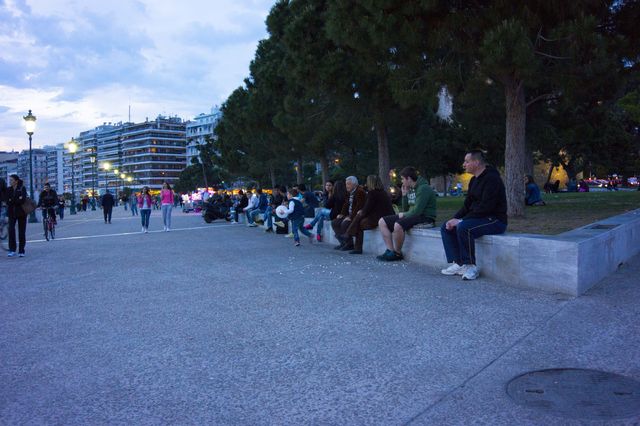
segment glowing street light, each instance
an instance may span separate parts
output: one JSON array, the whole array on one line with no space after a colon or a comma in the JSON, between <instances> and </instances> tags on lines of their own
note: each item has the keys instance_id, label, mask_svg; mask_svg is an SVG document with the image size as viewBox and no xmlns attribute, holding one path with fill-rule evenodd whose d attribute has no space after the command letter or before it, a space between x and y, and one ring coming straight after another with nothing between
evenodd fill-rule
<instances>
[{"instance_id":1,"label":"glowing street light","mask_svg":"<svg viewBox=\"0 0 640 426\"><path fill-rule=\"evenodd\" d=\"M78 147L73 138L67 145L67 149L71 155L71 176L72 190L71 199L70 214L75 216L76 212L75 189L74 163L75 155Z\"/></svg>"},{"instance_id":2,"label":"glowing street light","mask_svg":"<svg viewBox=\"0 0 640 426\"><path fill-rule=\"evenodd\" d=\"M23 117L27 135L29 136L29 156L30 192L30 196L32 200L34 200L33 179L33 175L32 170L33 166L32 153L32 136L35 131L36 121L36 116L33 115L31 110L29 110L27 115ZM38 221L35 214L35 211L32 211L29 216L28 222L33 223L37 223Z\"/></svg>"}]
</instances>

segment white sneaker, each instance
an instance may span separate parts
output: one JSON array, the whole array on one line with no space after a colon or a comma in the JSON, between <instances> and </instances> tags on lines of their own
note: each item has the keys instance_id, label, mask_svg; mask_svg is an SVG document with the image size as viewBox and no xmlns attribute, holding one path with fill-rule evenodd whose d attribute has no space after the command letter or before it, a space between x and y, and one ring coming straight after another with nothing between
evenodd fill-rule
<instances>
[{"instance_id":1,"label":"white sneaker","mask_svg":"<svg viewBox=\"0 0 640 426\"><path fill-rule=\"evenodd\" d=\"M168 226L166 229L166 232L170 232L170 228Z\"/></svg>"},{"instance_id":2,"label":"white sneaker","mask_svg":"<svg viewBox=\"0 0 640 426\"><path fill-rule=\"evenodd\" d=\"M470 265L465 265L463 266L464 270L462 274L462 279L465 280L475 280L479 275L479 270L477 266L476 265L468 264Z\"/></svg>"},{"instance_id":3,"label":"white sneaker","mask_svg":"<svg viewBox=\"0 0 640 426\"><path fill-rule=\"evenodd\" d=\"M143 226L141 230L142 233L146 232L145 231L145 227Z\"/></svg>"},{"instance_id":4,"label":"white sneaker","mask_svg":"<svg viewBox=\"0 0 640 426\"><path fill-rule=\"evenodd\" d=\"M284 236L287 238L292 238L294 237L293 233L290 233Z\"/></svg>"},{"instance_id":5,"label":"white sneaker","mask_svg":"<svg viewBox=\"0 0 640 426\"><path fill-rule=\"evenodd\" d=\"M255 222L247 225L250 227L256 227L258 226Z\"/></svg>"},{"instance_id":6,"label":"white sneaker","mask_svg":"<svg viewBox=\"0 0 640 426\"><path fill-rule=\"evenodd\" d=\"M19 257L25 257L25 253L21 253L20 252Z\"/></svg>"},{"instance_id":7,"label":"white sneaker","mask_svg":"<svg viewBox=\"0 0 640 426\"><path fill-rule=\"evenodd\" d=\"M9 251L7 255L7 257L13 257L17 254L15 252L11 251Z\"/></svg>"},{"instance_id":8,"label":"white sneaker","mask_svg":"<svg viewBox=\"0 0 640 426\"><path fill-rule=\"evenodd\" d=\"M144 228L144 233L148 233L148 228Z\"/></svg>"},{"instance_id":9,"label":"white sneaker","mask_svg":"<svg viewBox=\"0 0 640 426\"><path fill-rule=\"evenodd\" d=\"M462 275L464 271L464 267L457 264L457 263L453 262L446 268L441 270L442 274L450 276L455 275Z\"/></svg>"}]
</instances>

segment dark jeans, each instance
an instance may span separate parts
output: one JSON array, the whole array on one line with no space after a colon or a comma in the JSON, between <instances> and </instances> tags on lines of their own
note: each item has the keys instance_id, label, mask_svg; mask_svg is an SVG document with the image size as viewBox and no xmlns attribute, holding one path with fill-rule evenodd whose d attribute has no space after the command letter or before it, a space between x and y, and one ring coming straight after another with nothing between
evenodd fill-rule
<instances>
[{"instance_id":1,"label":"dark jeans","mask_svg":"<svg viewBox=\"0 0 640 426\"><path fill-rule=\"evenodd\" d=\"M448 263L456 262L459 265L472 264L476 265L475 248L475 239L483 235L500 234L506 232L506 224L494 218L472 218L465 219L454 228L450 230L446 230L446 222L442 223L441 230L442 239Z\"/></svg>"},{"instance_id":2,"label":"dark jeans","mask_svg":"<svg viewBox=\"0 0 640 426\"><path fill-rule=\"evenodd\" d=\"M149 224L149 221L151 213L151 209L140 209L141 222L143 227L148 228Z\"/></svg>"},{"instance_id":3,"label":"dark jeans","mask_svg":"<svg viewBox=\"0 0 640 426\"><path fill-rule=\"evenodd\" d=\"M304 228L304 217L299 217L301 218L293 219L291 220L292 232L294 236L294 241L298 242L299 241L300 241L299 233L297 232L301 232L305 235L309 237L312 235L308 230Z\"/></svg>"},{"instance_id":4,"label":"dark jeans","mask_svg":"<svg viewBox=\"0 0 640 426\"><path fill-rule=\"evenodd\" d=\"M341 244L347 244L350 242L345 240L342 236L346 233L348 228L351 226L352 222L349 220L344 220L347 218L339 218L341 219L335 218L331 223L332 228L337 238Z\"/></svg>"},{"instance_id":5,"label":"dark jeans","mask_svg":"<svg viewBox=\"0 0 640 426\"><path fill-rule=\"evenodd\" d=\"M103 207L103 214L105 222L111 222L112 212L112 207L106 208L107 207Z\"/></svg>"},{"instance_id":6,"label":"dark jeans","mask_svg":"<svg viewBox=\"0 0 640 426\"><path fill-rule=\"evenodd\" d=\"M17 222L18 226L19 248L19 253L25 253L26 236L26 232L27 216L23 216L21 217L9 217L8 223L9 245L9 251L14 252L16 251L16 236L15 227Z\"/></svg>"},{"instance_id":7,"label":"dark jeans","mask_svg":"<svg viewBox=\"0 0 640 426\"><path fill-rule=\"evenodd\" d=\"M64 207L58 207L58 215L62 221L63 217L64 219Z\"/></svg>"},{"instance_id":8,"label":"dark jeans","mask_svg":"<svg viewBox=\"0 0 640 426\"><path fill-rule=\"evenodd\" d=\"M356 216L347 230L346 233L351 237L355 236L355 250L362 250L363 244L364 231L374 229L378 226L378 220L373 220L376 218L364 217L359 215Z\"/></svg>"}]
</instances>

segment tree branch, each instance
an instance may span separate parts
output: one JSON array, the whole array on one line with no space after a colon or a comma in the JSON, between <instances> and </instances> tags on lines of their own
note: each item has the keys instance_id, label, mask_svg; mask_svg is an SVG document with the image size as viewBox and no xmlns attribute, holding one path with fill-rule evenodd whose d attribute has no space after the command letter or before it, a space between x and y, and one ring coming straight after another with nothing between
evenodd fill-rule
<instances>
[{"instance_id":1,"label":"tree branch","mask_svg":"<svg viewBox=\"0 0 640 426\"><path fill-rule=\"evenodd\" d=\"M547 94L540 95L534 98L526 103L526 107L528 107L533 104L541 100L554 100L559 99L559 96L555 94L551 93L547 93Z\"/></svg>"},{"instance_id":2,"label":"tree branch","mask_svg":"<svg viewBox=\"0 0 640 426\"><path fill-rule=\"evenodd\" d=\"M568 60L572 58L568 57L563 57L547 54L537 50L533 52L539 55L545 57L553 59L562 60Z\"/></svg>"}]
</instances>

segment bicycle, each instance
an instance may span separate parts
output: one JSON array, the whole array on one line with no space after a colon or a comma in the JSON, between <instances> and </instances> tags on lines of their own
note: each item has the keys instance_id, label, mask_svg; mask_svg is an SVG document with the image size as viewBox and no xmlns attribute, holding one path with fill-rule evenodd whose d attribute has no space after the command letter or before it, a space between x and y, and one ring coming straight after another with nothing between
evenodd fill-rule
<instances>
[{"instance_id":1,"label":"bicycle","mask_svg":"<svg viewBox=\"0 0 640 426\"><path fill-rule=\"evenodd\" d=\"M55 215L51 207L47 213L46 217L43 221L44 235L47 241L55 239L55 228L56 224ZM45 211L45 209L42 210Z\"/></svg>"}]
</instances>

